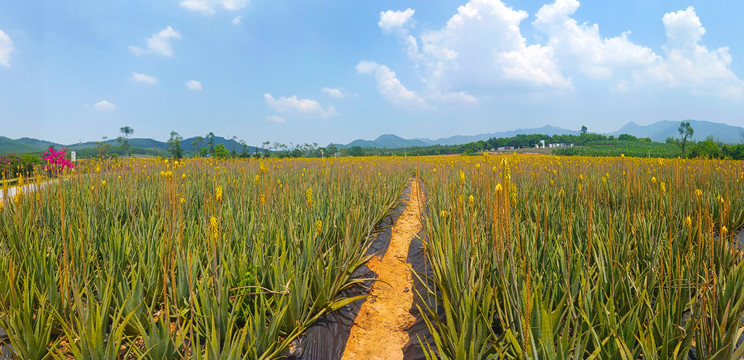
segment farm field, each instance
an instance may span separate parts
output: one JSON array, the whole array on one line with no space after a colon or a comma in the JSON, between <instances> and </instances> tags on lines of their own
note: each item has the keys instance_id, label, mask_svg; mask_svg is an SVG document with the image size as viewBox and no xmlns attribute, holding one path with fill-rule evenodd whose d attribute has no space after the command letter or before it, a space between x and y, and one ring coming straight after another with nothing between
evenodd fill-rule
<instances>
[{"instance_id":1,"label":"farm field","mask_svg":"<svg viewBox=\"0 0 744 360\"><path fill-rule=\"evenodd\" d=\"M346 297L339 295L363 282L352 274L373 258L367 250L407 186L415 180L421 187L420 233L409 233L423 251L425 267L411 272L414 303L409 312L422 324L407 345L419 348L414 358L471 359L507 358L552 359L739 359L743 358L744 270L739 233L744 226L744 163L739 161L565 157L538 155L484 155L479 156L401 157L215 161L191 158L182 162L148 159L88 163L78 167L70 180L50 184L41 191L3 198L0 216L0 308L0 326L7 334L0 347L22 359L109 359L126 358L171 359L314 358L296 351L301 339L318 320L366 299L362 296Z\"/></svg>"}]
</instances>

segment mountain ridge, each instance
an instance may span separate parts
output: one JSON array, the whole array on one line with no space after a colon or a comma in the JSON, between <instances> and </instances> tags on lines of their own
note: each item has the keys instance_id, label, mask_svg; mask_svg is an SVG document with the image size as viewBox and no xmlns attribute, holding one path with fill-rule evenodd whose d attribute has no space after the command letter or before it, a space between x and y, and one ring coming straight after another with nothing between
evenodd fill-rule
<instances>
[{"instance_id":1,"label":"mountain ridge","mask_svg":"<svg viewBox=\"0 0 744 360\"><path fill-rule=\"evenodd\" d=\"M421 147L435 145L456 145L496 138L512 137L521 134L544 134L549 136L566 134L577 135L581 132L548 125L536 128L523 128L507 131L477 134L473 135L456 135L437 139L419 138L408 139L392 134L383 134L373 140L357 139L347 144L333 143L339 148L349 148L354 146L391 149L409 147ZM616 136L627 134L642 138L650 138L654 141L663 142L669 137L678 138L679 134L677 130L681 121L662 120L646 125L641 125L633 121L628 122L616 131L602 134ZM694 130L692 140L700 141L712 136L715 140L731 144L744 142L744 127L700 120L688 120ZM99 142L90 141L83 143L64 145L49 141L25 137L14 140L0 135L0 154L14 152L19 154L41 152L46 151L50 145L59 148L65 146L72 150L76 150L97 147ZM129 140L131 146L162 151L168 151L167 142L146 138L133 138ZM242 151L243 145L232 139L216 136L214 145L222 144L230 151L234 150L238 152ZM197 137L192 137L181 140L181 145L187 153L194 153L199 147L192 144ZM118 144L114 138L103 142L112 145ZM248 152L255 152L257 147L248 145ZM205 138L200 147L207 147L207 142Z\"/></svg>"}]
</instances>

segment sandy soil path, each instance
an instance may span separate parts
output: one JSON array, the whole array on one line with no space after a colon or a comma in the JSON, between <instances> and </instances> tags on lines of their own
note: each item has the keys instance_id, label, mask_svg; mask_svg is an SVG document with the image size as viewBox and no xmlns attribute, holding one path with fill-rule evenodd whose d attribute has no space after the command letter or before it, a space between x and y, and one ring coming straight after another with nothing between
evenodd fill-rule
<instances>
[{"instance_id":1,"label":"sandy soil path","mask_svg":"<svg viewBox=\"0 0 744 360\"><path fill-rule=\"evenodd\" d=\"M375 257L366 264L378 274L378 279L355 319L342 359L403 359L403 347L409 339L406 330L413 324L415 319L409 312L413 304L412 275L405 262L408 252L411 239L421 230L420 215L423 203L423 194L420 190L418 181L414 178L411 182L411 194L410 199L404 211L392 228L392 236L389 247L382 259Z\"/></svg>"}]
</instances>

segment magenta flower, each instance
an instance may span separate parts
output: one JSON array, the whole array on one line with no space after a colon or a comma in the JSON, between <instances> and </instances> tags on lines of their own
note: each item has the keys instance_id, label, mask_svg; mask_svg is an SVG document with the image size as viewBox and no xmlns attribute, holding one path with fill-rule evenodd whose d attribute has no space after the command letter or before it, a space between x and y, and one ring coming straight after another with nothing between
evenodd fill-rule
<instances>
[{"instance_id":1,"label":"magenta flower","mask_svg":"<svg viewBox=\"0 0 744 360\"><path fill-rule=\"evenodd\" d=\"M50 147L48 151L44 153L45 157L41 158L46 161L45 170L51 173L58 173L67 168L74 168L74 164L67 158L66 147L61 149L60 151L55 151L53 147Z\"/></svg>"}]
</instances>

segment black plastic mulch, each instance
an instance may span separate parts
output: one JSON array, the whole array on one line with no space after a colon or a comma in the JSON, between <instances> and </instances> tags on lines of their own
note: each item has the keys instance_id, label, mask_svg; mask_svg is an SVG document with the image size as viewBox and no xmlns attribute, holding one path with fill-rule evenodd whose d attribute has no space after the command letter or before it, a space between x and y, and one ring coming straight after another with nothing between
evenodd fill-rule
<instances>
[{"instance_id":1,"label":"black plastic mulch","mask_svg":"<svg viewBox=\"0 0 744 360\"><path fill-rule=\"evenodd\" d=\"M366 299L361 299L323 316L306 331L295 343L291 350L285 354L285 359L308 360L332 360L341 359L355 319L361 307ZM374 255L383 257L389 246L392 234L392 226L404 211L411 192L410 182L404 190L400 200L392 210L376 227L376 232L365 255ZM336 299L340 299L369 294L374 281L368 280L359 285L353 286L340 292ZM364 265L352 273L351 279L378 278L376 273Z\"/></svg>"}]
</instances>

